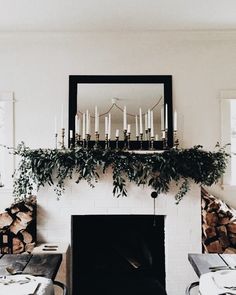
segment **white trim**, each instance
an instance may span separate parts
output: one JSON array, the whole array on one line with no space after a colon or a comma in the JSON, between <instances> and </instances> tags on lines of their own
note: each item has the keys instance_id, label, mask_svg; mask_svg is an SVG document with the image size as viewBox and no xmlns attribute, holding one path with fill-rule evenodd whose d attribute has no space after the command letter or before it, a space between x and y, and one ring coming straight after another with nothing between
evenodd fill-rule
<instances>
[{"instance_id":1,"label":"white trim","mask_svg":"<svg viewBox=\"0 0 236 295\"><path fill-rule=\"evenodd\" d=\"M15 111L15 107L14 92L6 91L0 93L0 103L1 113L3 117L1 119L2 121L0 129L0 143L9 147L15 147L15 123L14 119ZM1 163L3 163L0 168L3 184L4 186L0 188L1 193L8 192L12 192L12 175L15 168L15 159L14 155L10 155L8 151L1 147L0 154Z\"/></svg>"}]
</instances>

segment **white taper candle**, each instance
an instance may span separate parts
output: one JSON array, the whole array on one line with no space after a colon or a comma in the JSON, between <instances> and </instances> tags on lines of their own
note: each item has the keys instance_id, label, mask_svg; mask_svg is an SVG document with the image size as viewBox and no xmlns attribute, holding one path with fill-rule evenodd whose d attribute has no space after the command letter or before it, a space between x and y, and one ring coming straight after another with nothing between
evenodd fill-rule
<instances>
[{"instance_id":1,"label":"white taper candle","mask_svg":"<svg viewBox=\"0 0 236 295\"><path fill-rule=\"evenodd\" d=\"M127 130L127 113L126 106L124 106L123 117L123 129L126 130Z\"/></svg>"},{"instance_id":2,"label":"white taper candle","mask_svg":"<svg viewBox=\"0 0 236 295\"><path fill-rule=\"evenodd\" d=\"M168 108L166 103L165 108L165 129L168 130Z\"/></svg>"},{"instance_id":3,"label":"white taper candle","mask_svg":"<svg viewBox=\"0 0 236 295\"><path fill-rule=\"evenodd\" d=\"M109 134L108 133L108 117L105 117L105 135Z\"/></svg>"},{"instance_id":4,"label":"white taper candle","mask_svg":"<svg viewBox=\"0 0 236 295\"><path fill-rule=\"evenodd\" d=\"M177 131L177 113L175 109L174 114L174 131Z\"/></svg>"},{"instance_id":5,"label":"white taper candle","mask_svg":"<svg viewBox=\"0 0 236 295\"><path fill-rule=\"evenodd\" d=\"M119 137L119 129L116 129L116 137Z\"/></svg>"},{"instance_id":6,"label":"white taper candle","mask_svg":"<svg viewBox=\"0 0 236 295\"><path fill-rule=\"evenodd\" d=\"M147 120L148 129L152 128L151 127L151 113L150 109L148 109L148 113Z\"/></svg>"},{"instance_id":7,"label":"white taper candle","mask_svg":"<svg viewBox=\"0 0 236 295\"><path fill-rule=\"evenodd\" d=\"M109 112L108 117L108 138L110 141L111 137L111 115Z\"/></svg>"},{"instance_id":8,"label":"white taper candle","mask_svg":"<svg viewBox=\"0 0 236 295\"><path fill-rule=\"evenodd\" d=\"M165 130L164 129L164 107L162 107L161 110L161 131Z\"/></svg>"},{"instance_id":9,"label":"white taper candle","mask_svg":"<svg viewBox=\"0 0 236 295\"><path fill-rule=\"evenodd\" d=\"M143 134L143 130L142 117L142 110L143 109L139 108L139 112L140 124L140 134Z\"/></svg>"},{"instance_id":10,"label":"white taper candle","mask_svg":"<svg viewBox=\"0 0 236 295\"><path fill-rule=\"evenodd\" d=\"M83 127L82 132L82 138L85 139L86 131L86 116L84 112L82 117L83 121L83 124L82 129Z\"/></svg>"},{"instance_id":11,"label":"white taper candle","mask_svg":"<svg viewBox=\"0 0 236 295\"><path fill-rule=\"evenodd\" d=\"M154 137L154 122L153 113L153 109L150 113L150 117L151 127L151 137Z\"/></svg>"},{"instance_id":12,"label":"white taper candle","mask_svg":"<svg viewBox=\"0 0 236 295\"><path fill-rule=\"evenodd\" d=\"M138 117L136 114L135 118L136 130L136 137L140 136L139 135L138 124Z\"/></svg>"},{"instance_id":13,"label":"white taper candle","mask_svg":"<svg viewBox=\"0 0 236 295\"><path fill-rule=\"evenodd\" d=\"M129 123L127 126L127 133L131 133L131 125Z\"/></svg>"}]
</instances>

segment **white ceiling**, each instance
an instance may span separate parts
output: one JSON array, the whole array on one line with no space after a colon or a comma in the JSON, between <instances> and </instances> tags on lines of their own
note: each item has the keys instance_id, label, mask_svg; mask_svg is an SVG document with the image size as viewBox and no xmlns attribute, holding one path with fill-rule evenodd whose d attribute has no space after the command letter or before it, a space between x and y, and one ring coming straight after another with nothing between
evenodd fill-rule
<instances>
[{"instance_id":1,"label":"white ceiling","mask_svg":"<svg viewBox=\"0 0 236 295\"><path fill-rule=\"evenodd\" d=\"M121 31L174 30L232 30L236 29L236 0L0 0L0 31L87 31Z\"/></svg>"}]
</instances>

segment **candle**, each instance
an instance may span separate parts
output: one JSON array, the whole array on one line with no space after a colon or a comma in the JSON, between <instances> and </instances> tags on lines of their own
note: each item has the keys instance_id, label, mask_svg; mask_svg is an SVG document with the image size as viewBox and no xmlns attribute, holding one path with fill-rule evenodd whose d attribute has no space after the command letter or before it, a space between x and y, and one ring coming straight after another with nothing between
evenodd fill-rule
<instances>
[{"instance_id":1,"label":"candle","mask_svg":"<svg viewBox=\"0 0 236 295\"><path fill-rule=\"evenodd\" d=\"M78 116L76 113L75 118L75 132L77 135L78 131Z\"/></svg>"},{"instance_id":2,"label":"candle","mask_svg":"<svg viewBox=\"0 0 236 295\"><path fill-rule=\"evenodd\" d=\"M164 107L162 107L161 110L161 130L164 130Z\"/></svg>"},{"instance_id":3,"label":"candle","mask_svg":"<svg viewBox=\"0 0 236 295\"><path fill-rule=\"evenodd\" d=\"M89 135L90 133L90 114L88 110L86 110L86 134Z\"/></svg>"},{"instance_id":4,"label":"candle","mask_svg":"<svg viewBox=\"0 0 236 295\"><path fill-rule=\"evenodd\" d=\"M97 113L97 132L99 135L99 113Z\"/></svg>"},{"instance_id":5,"label":"candle","mask_svg":"<svg viewBox=\"0 0 236 295\"><path fill-rule=\"evenodd\" d=\"M177 131L177 113L175 109L174 114L174 131Z\"/></svg>"},{"instance_id":6,"label":"candle","mask_svg":"<svg viewBox=\"0 0 236 295\"><path fill-rule=\"evenodd\" d=\"M119 136L119 129L116 129L116 138L120 137Z\"/></svg>"},{"instance_id":7,"label":"candle","mask_svg":"<svg viewBox=\"0 0 236 295\"><path fill-rule=\"evenodd\" d=\"M148 120L147 113L145 113L145 129L147 132L148 128Z\"/></svg>"},{"instance_id":8,"label":"candle","mask_svg":"<svg viewBox=\"0 0 236 295\"><path fill-rule=\"evenodd\" d=\"M140 134L143 134L143 130L142 119L142 112L141 108L139 108L139 112L140 122Z\"/></svg>"},{"instance_id":9,"label":"candle","mask_svg":"<svg viewBox=\"0 0 236 295\"><path fill-rule=\"evenodd\" d=\"M55 130L54 133L57 134L57 117L55 115L54 120L54 126Z\"/></svg>"},{"instance_id":10,"label":"candle","mask_svg":"<svg viewBox=\"0 0 236 295\"><path fill-rule=\"evenodd\" d=\"M97 106L95 106L95 133L98 132L97 123L97 117L98 115Z\"/></svg>"},{"instance_id":11,"label":"candle","mask_svg":"<svg viewBox=\"0 0 236 295\"><path fill-rule=\"evenodd\" d=\"M86 131L85 133L86 125L86 117L84 112L82 117L83 121L83 127L82 134L82 138L85 139L85 135Z\"/></svg>"},{"instance_id":12,"label":"candle","mask_svg":"<svg viewBox=\"0 0 236 295\"><path fill-rule=\"evenodd\" d=\"M140 136L139 135L138 124L138 117L136 114L135 118L136 130L136 137Z\"/></svg>"},{"instance_id":13,"label":"candle","mask_svg":"<svg viewBox=\"0 0 236 295\"><path fill-rule=\"evenodd\" d=\"M147 121L148 129L152 128L151 127L151 112L149 108L148 110Z\"/></svg>"},{"instance_id":14,"label":"candle","mask_svg":"<svg viewBox=\"0 0 236 295\"><path fill-rule=\"evenodd\" d=\"M168 112L167 103L165 106L165 129L168 130Z\"/></svg>"},{"instance_id":15,"label":"candle","mask_svg":"<svg viewBox=\"0 0 236 295\"><path fill-rule=\"evenodd\" d=\"M81 135L81 119L82 118L78 117L78 123L77 127L78 127L77 131L76 131L78 135Z\"/></svg>"},{"instance_id":16,"label":"candle","mask_svg":"<svg viewBox=\"0 0 236 295\"><path fill-rule=\"evenodd\" d=\"M74 138L73 137L73 130L70 130L70 139Z\"/></svg>"},{"instance_id":17,"label":"candle","mask_svg":"<svg viewBox=\"0 0 236 295\"><path fill-rule=\"evenodd\" d=\"M108 117L105 117L105 135L108 135Z\"/></svg>"},{"instance_id":18,"label":"candle","mask_svg":"<svg viewBox=\"0 0 236 295\"><path fill-rule=\"evenodd\" d=\"M127 133L131 133L131 125L129 123L127 126Z\"/></svg>"},{"instance_id":19,"label":"candle","mask_svg":"<svg viewBox=\"0 0 236 295\"><path fill-rule=\"evenodd\" d=\"M155 136L155 140L158 141L159 139L159 137L157 133Z\"/></svg>"},{"instance_id":20,"label":"candle","mask_svg":"<svg viewBox=\"0 0 236 295\"><path fill-rule=\"evenodd\" d=\"M62 103L61 110L61 128L64 128L64 106Z\"/></svg>"},{"instance_id":21,"label":"candle","mask_svg":"<svg viewBox=\"0 0 236 295\"><path fill-rule=\"evenodd\" d=\"M165 131L162 131L162 137L164 140L165 136Z\"/></svg>"},{"instance_id":22,"label":"candle","mask_svg":"<svg viewBox=\"0 0 236 295\"><path fill-rule=\"evenodd\" d=\"M108 117L108 138L110 141L111 137L111 115L109 112Z\"/></svg>"},{"instance_id":23,"label":"candle","mask_svg":"<svg viewBox=\"0 0 236 295\"><path fill-rule=\"evenodd\" d=\"M127 130L127 115L126 106L124 106L123 117L123 129L126 130Z\"/></svg>"},{"instance_id":24,"label":"candle","mask_svg":"<svg viewBox=\"0 0 236 295\"><path fill-rule=\"evenodd\" d=\"M150 113L150 117L151 127L151 137L154 137L154 127L153 114L153 109Z\"/></svg>"}]
</instances>

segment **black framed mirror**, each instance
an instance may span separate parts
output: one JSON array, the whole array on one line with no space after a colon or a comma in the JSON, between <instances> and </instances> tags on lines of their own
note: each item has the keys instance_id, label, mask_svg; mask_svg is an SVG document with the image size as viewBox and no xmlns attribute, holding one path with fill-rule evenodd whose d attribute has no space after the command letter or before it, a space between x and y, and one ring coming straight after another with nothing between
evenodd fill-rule
<instances>
[{"instance_id":1,"label":"black framed mirror","mask_svg":"<svg viewBox=\"0 0 236 295\"><path fill-rule=\"evenodd\" d=\"M140 149L140 129L142 123L143 133L143 149L148 149L148 134L145 135L146 125L146 116L151 109L152 115L152 137L154 140L154 149L163 150L163 129L166 129L166 140L168 149L173 147L173 121L172 98L172 75L74 75L69 75L69 128L68 139L73 135L70 144L75 142L75 131L76 127L75 119L76 113L81 119L81 127L80 132L82 132L83 113L89 112L89 116L90 134L90 145L94 144L95 136L95 129L94 129L96 113L95 108L98 112L100 131L99 143L103 146L105 138L104 136L105 117L110 113L112 125L110 132L110 139L111 148L115 147L116 134L119 133L120 145L118 146L122 149L123 133L124 108L126 110L127 122L131 130L129 148L132 150ZM142 118L140 123L140 110L142 114Z\"/></svg>"}]
</instances>

